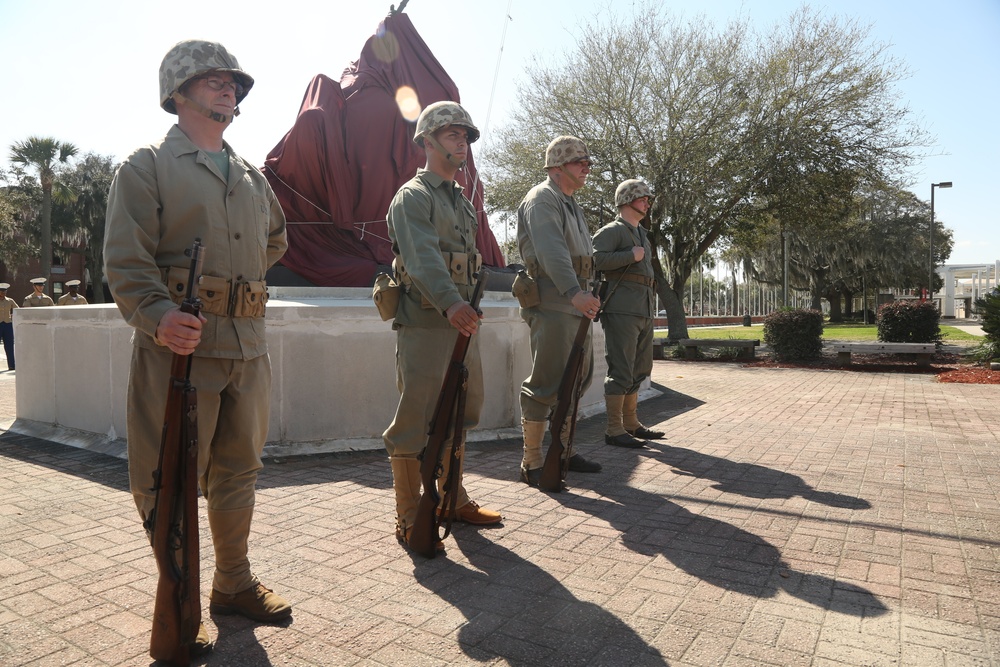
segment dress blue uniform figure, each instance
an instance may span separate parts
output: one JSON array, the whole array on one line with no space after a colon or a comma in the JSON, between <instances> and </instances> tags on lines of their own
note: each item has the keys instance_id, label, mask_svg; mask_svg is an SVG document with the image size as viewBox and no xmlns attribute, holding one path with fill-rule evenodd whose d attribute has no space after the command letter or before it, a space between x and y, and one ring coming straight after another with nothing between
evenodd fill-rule
<instances>
[{"instance_id":1,"label":"dress blue uniform figure","mask_svg":"<svg viewBox=\"0 0 1000 667\"><path fill-rule=\"evenodd\" d=\"M16 302L7 296L7 291L10 287L9 283L0 283L0 338L2 341L8 364L8 370L15 370L14 345L14 335L12 321L12 314L14 309L18 308Z\"/></svg>"}]
</instances>

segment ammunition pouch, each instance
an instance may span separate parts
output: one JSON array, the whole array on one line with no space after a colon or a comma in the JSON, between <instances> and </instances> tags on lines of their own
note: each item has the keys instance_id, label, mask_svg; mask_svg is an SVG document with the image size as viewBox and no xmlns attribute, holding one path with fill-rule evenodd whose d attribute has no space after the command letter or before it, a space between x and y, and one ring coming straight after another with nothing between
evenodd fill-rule
<instances>
[{"instance_id":1,"label":"ammunition pouch","mask_svg":"<svg viewBox=\"0 0 1000 667\"><path fill-rule=\"evenodd\" d=\"M401 287L389 273L381 273L376 276L373 288L372 298L382 320L387 321L395 318L397 312L400 297Z\"/></svg>"},{"instance_id":2,"label":"ammunition pouch","mask_svg":"<svg viewBox=\"0 0 1000 667\"><path fill-rule=\"evenodd\" d=\"M246 317L255 318L264 316L268 294L265 281L232 281L218 277L202 275L199 280L198 297L202 302L201 311L223 317ZM182 304L187 295L189 268L177 267L169 267L163 270L165 283L171 296L171 300L179 305Z\"/></svg>"},{"instance_id":3,"label":"ammunition pouch","mask_svg":"<svg viewBox=\"0 0 1000 667\"><path fill-rule=\"evenodd\" d=\"M452 281L457 285L461 286L465 285L473 287L476 283L476 275L483 265L482 256L478 253L442 252L442 256L451 276ZM404 292L409 293L413 288L413 281L408 275L401 260L398 256L393 260L393 265L398 281ZM421 308L430 309L435 308L421 292Z\"/></svg>"},{"instance_id":4,"label":"ammunition pouch","mask_svg":"<svg viewBox=\"0 0 1000 667\"><path fill-rule=\"evenodd\" d=\"M538 306L541 302L538 285L536 281L524 270L520 270L512 283L511 293L518 301L522 308L529 308Z\"/></svg>"}]
</instances>

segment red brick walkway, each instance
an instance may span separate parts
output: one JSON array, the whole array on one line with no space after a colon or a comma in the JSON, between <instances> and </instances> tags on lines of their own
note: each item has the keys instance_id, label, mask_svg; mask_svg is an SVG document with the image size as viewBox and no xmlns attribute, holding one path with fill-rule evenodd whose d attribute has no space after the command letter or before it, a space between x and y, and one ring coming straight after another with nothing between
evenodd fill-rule
<instances>
[{"instance_id":1,"label":"red brick walkway","mask_svg":"<svg viewBox=\"0 0 1000 667\"><path fill-rule=\"evenodd\" d=\"M428 562L403 551L392 536L393 504L388 463L380 452L267 461L261 480L250 555L261 578L295 604L293 621L282 627L259 626L239 618L210 616L206 606L212 559L204 518L202 522L204 609L217 649L202 665L418 665L838 665L1000 665L1000 417L1000 387L939 384L929 375L744 368L733 364L656 361L654 382L666 393L639 406L645 422L668 430L668 438L642 451L612 449L602 444L601 416L582 423L578 449L606 466L602 475L572 475L568 494L547 495L516 482L519 442L474 443L468 455L466 483L474 499L505 514L503 527L479 530L457 525L444 556ZM156 569L127 491L126 464L121 460L7 433L0 440L0 665L146 665Z\"/></svg>"}]
</instances>

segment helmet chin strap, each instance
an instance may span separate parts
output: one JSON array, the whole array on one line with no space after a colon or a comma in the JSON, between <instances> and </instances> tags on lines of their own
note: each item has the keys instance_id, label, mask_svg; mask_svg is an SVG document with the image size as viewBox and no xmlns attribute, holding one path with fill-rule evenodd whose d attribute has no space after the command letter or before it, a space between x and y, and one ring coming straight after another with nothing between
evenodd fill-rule
<instances>
[{"instance_id":1,"label":"helmet chin strap","mask_svg":"<svg viewBox=\"0 0 1000 667\"><path fill-rule=\"evenodd\" d=\"M240 115L240 111L237 105L232 115L222 114L209 109L199 103L187 98L178 91L175 91L171 97L175 102L186 106L212 120L222 123L228 123L233 121L235 117Z\"/></svg>"},{"instance_id":2,"label":"helmet chin strap","mask_svg":"<svg viewBox=\"0 0 1000 667\"><path fill-rule=\"evenodd\" d=\"M559 171L569 179L574 186L575 191L583 188L585 184L581 180L565 169L565 165L560 165L558 168Z\"/></svg>"},{"instance_id":3,"label":"helmet chin strap","mask_svg":"<svg viewBox=\"0 0 1000 667\"><path fill-rule=\"evenodd\" d=\"M457 169L463 168L466 164L466 160L463 160L456 158L449 152L438 142L430 135L424 135L424 141L429 143L432 147L440 153L445 156L446 160Z\"/></svg>"},{"instance_id":4,"label":"helmet chin strap","mask_svg":"<svg viewBox=\"0 0 1000 667\"><path fill-rule=\"evenodd\" d=\"M648 208L646 212L642 211L635 206L633 201L626 205L640 215L640 221L647 216Z\"/></svg>"}]
</instances>

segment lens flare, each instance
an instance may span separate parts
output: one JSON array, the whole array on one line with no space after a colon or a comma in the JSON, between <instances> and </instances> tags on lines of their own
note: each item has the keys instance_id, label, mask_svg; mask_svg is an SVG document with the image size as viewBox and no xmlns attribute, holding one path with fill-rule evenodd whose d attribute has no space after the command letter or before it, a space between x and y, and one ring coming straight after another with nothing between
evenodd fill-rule
<instances>
[{"instance_id":1,"label":"lens flare","mask_svg":"<svg viewBox=\"0 0 1000 667\"><path fill-rule=\"evenodd\" d=\"M400 49L398 41L394 34L390 30L385 30L374 37L371 43L373 52L376 58L384 63L391 64L399 57Z\"/></svg>"},{"instance_id":2,"label":"lens flare","mask_svg":"<svg viewBox=\"0 0 1000 667\"><path fill-rule=\"evenodd\" d=\"M395 100L402 116L406 120L410 122L415 122L418 118L421 111L421 106L416 91L412 88L408 86L402 86L396 91Z\"/></svg>"}]
</instances>

